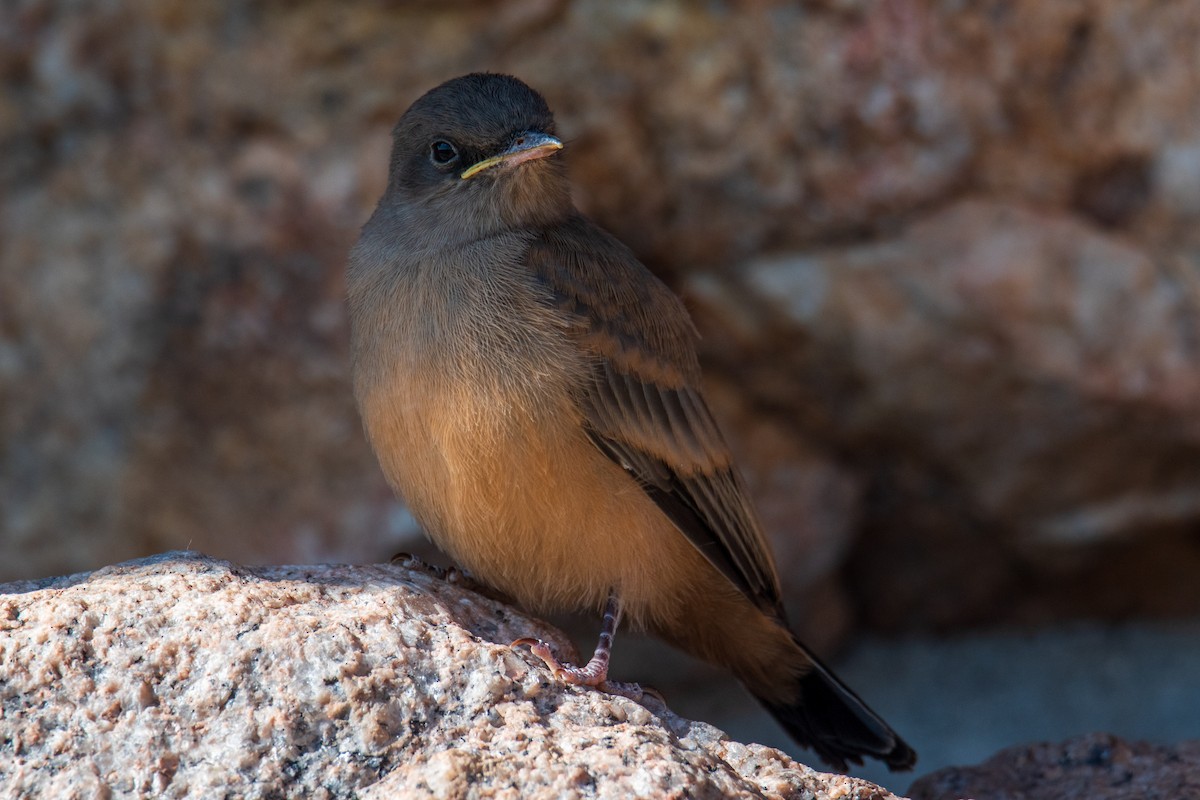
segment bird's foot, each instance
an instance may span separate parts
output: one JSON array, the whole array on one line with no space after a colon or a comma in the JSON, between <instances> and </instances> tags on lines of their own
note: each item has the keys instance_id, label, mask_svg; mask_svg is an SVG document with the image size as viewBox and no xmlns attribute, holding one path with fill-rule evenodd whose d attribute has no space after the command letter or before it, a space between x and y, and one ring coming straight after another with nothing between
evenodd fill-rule
<instances>
[{"instance_id":1,"label":"bird's foot","mask_svg":"<svg viewBox=\"0 0 1200 800\"><path fill-rule=\"evenodd\" d=\"M620 603L616 593L612 593L606 603L600 635L594 654L588 663L582 667L560 662L547 643L533 637L524 637L513 642L509 647L529 646L532 653L544 662L558 680L571 685L592 687L606 693L625 697L639 703L648 695L656 698L665 705L665 700L657 690L647 689L635 683L610 681L607 677L613 639L621 616Z\"/></svg>"},{"instance_id":2,"label":"bird's foot","mask_svg":"<svg viewBox=\"0 0 1200 800\"><path fill-rule=\"evenodd\" d=\"M401 552L391 557L391 562L408 569L420 571L454 586L483 596L493 600L511 605L515 602L512 597L478 580L466 570L455 566L442 567L428 563L419 557L409 553Z\"/></svg>"},{"instance_id":3,"label":"bird's foot","mask_svg":"<svg viewBox=\"0 0 1200 800\"><path fill-rule=\"evenodd\" d=\"M445 579L446 569L427 562L417 556L407 552L399 552L391 557L390 562L411 570L415 570L424 572L440 579Z\"/></svg>"},{"instance_id":4,"label":"bird's foot","mask_svg":"<svg viewBox=\"0 0 1200 800\"><path fill-rule=\"evenodd\" d=\"M607 664L598 664L594 661L583 667L573 665L561 662L554 654L546 642L532 637L524 637L512 642L510 647L529 646L531 653L543 661L557 679L572 685L595 687L607 681Z\"/></svg>"},{"instance_id":5,"label":"bird's foot","mask_svg":"<svg viewBox=\"0 0 1200 800\"><path fill-rule=\"evenodd\" d=\"M511 647L529 646L531 653L544 662L556 679L570 685L591 687L605 693L624 697L639 702L647 696L653 697L666 704L661 693L651 687L645 687L633 682L610 681L607 677L607 663L600 664L594 659L583 667L561 662L554 654L547 643L533 637L525 637L512 642Z\"/></svg>"},{"instance_id":6,"label":"bird's foot","mask_svg":"<svg viewBox=\"0 0 1200 800\"><path fill-rule=\"evenodd\" d=\"M480 591L486 589L485 585L476 580L469 572L464 569L455 566L451 566L443 569L443 579L449 583L457 586L475 591Z\"/></svg>"},{"instance_id":7,"label":"bird's foot","mask_svg":"<svg viewBox=\"0 0 1200 800\"><path fill-rule=\"evenodd\" d=\"M422 571L448 583L475 591L479 591L486 588L465 570L455 566L441 567L427 562L415 555L401 551L391 558L391 562L409 569Z\"/></svg>"}]
</instances>

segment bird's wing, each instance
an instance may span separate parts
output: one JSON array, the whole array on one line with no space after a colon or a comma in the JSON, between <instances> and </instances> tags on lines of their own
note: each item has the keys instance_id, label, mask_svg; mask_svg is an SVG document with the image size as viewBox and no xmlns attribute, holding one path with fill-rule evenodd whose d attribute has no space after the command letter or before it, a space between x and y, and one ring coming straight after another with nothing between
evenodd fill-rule
<instances>
[{"instance_id":1,"label":"bird's wing","mask_svg":"<svg viewBox=\"0 0 1200 800\"><path fill-rule=\"evenodd\" d=\"M680 300L642 265L620 242L582 217L575 217L544 232L529 250L530 267L568 317L571 331L590 358L591 372L581 389L579 401L589 437L605 455L626 470L710 563L762 609L781 615L779 584L771 554L721 434L700 391L696 344L698 336Z\"/></svg>"}]
</instances>

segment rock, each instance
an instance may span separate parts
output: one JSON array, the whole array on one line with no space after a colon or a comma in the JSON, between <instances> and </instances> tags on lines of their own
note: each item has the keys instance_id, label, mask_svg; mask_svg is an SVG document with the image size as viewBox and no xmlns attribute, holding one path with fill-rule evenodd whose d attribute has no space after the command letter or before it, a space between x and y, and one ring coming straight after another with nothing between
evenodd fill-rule
<instances>
[{"instance_id":1,"label":"rock","mask_svg":"<svg viewBox=\"0 0 1200 800\"><path fill-rule=\"evenodd\" d=\"M395 566L239 567L192 553L170 553L80 575L0 585L0 795L42 797L117 795L287 797L650 797L893 798L890 793L864 781L816 772L769 748L732 742L711 726L679 718L653 700L653 711L626 699L557 684L529 653L506 646L518 636L538 635L573 657L573 648L557 631L494 601L425 573Z\"/></svg>"},{"instance_id":2,"label":"rock","mask_svg":"<svg viewBox=\"0 0 1200 800\"><path fill-rule=\"evenodd\" d=\"M1148 255L1067 215L1037 214L1009 204L969 200L949 207L884 242L752 261L736 274L697 276L688 286L717 331L710 354L723 380L740 387L743 404L790 423L775 440L817 441L826 452L842 454L843 469L862 483L865 544L855 562L859 604L878 628L1125 613L1200 612L1200 585L1183 577L1200 567L1200 550L1190 538L1200 514L1200 376L1200 285L1186 265ZM780 483L764 489L786 506L789 491ZM1101 581L1105 592L1088 591L1082 580ZM815 504L798 497L793 516ZM1163 598L1162 578L1180 589Z\"/></svg>"},{"instance_id":3,"label":"rock","mask_svg":"<svg viewBox=\"0 0 1200 800\"><path fill-rule=\"evenodd\" d=\"M799 628L829 643L862 622L888 629L1087 614L1176 613L1195 607L1196 543L1177 531L1200 518L1191 477L1196 432L1178 421L1194 395L1200 204L1200 78L1191 53L1200 31L1197 0L1137 6L1118 1L944 5L907 0L789 4L539 1L220 7L174 0L47 1L5 6L0 40L0 580L91 568L125 557L190 546L244 562L376 561L413 546L415 526L381 480L349 400L342 278L346 252L385 183L389 128L409 101L445 78L474 69L512 70L543 90L558 113L579 203L677 286L697 290L701 269L727 291L746 273L787 272L767 261L809 260L847 291L838 310L776 332L704 325L715 395L777 543ZM820 285L788 280L701 305L758 318L820 302ZM987 327L931 318L931 312L977 312ZM951 254L992 259L963 266Z\"/></svg>"},{"instance_id":4,"label":"rock","mask_svg":"<svg viewBox=\"0 0 1200 800\"><path fill-rule=\"evenodd\" d=\"M1091 734L1058 744L1048 743L1014 747L1003 751L979 766L944 769L917 780L910 789L913 800L955 800L968 797L974 800L1180 800L1200 798L1200 742L1187 742L1173 746L1126 741L1107 734Z\"/></svg>"}]
</instances>

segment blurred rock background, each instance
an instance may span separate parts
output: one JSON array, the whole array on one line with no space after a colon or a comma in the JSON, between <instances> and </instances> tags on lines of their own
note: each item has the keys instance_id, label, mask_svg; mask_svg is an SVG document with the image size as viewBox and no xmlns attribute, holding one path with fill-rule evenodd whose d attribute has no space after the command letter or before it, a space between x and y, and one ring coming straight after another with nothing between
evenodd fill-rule
<instances>
[{"instance_id":1,"label":"blurred rock background","mask_svg":"<svg viewBox=\"0 0 1200 800\"><path fill-rule=\"evenodd\" d=\"M359 429L348 386L343 280L345 255L383 188L391 124L416 96L444 79L475 69L513 72L541 90L557 113L579 203L685 296L703 332L710 397L742 462L772 536L798 627L823 652L858 630L893 636L1092 620L1176 619L1200 614L1200 48L1200 1L936 2L920 0L690 3L619 0L416 3L190 3L171 0L13 0L0 8L0 581L80 570L182 546L242 562L378 561L417 544L416 526L384 484Z\"/></svg>"}]
</instances>

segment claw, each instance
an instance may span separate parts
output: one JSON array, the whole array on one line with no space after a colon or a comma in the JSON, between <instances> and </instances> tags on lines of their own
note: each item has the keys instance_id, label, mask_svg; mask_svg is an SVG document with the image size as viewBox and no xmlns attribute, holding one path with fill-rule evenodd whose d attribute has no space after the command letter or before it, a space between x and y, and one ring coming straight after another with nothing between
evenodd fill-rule
<instances>
[{"instance_id":1,"label":"claw","mask_svg":"<svg viewBox=\"0 0 1200 800\"><path fill-rule=\"evenodd\" d=\"M411 570L417 570L425 572L439 578L444 577L444 570L438 566L430 564L426 562L418 556L407 552L399 552L392 556L391 562L399 565Z\"/></svg>"},{"instance_id":2,"label":"claw","mask_svg":"<svg viewBox=\"0 0 1200 800\"><path fill-rule=\"evenodd\" d=\"M509 647L529 646L531 653L540 659L549 668L556 678L572 685L584 685L593 686L597 684L591 680L591 676L582 669L559 661L547 643L541 640L530 637L524 637L513 642ZM603 674L599 681L605 680Z\"/></svg>"},{"instance_id":3,"label":"claw","mask_svg":"<svg viewBox=\"0 0 1200 800\"><path fill-rule=\"evenodd\" d=\"M515 648L521 646L534 646L540 643L540 640L530 637L522 637L510 643L509 648Z\"/></svg>"}]
</instances>

